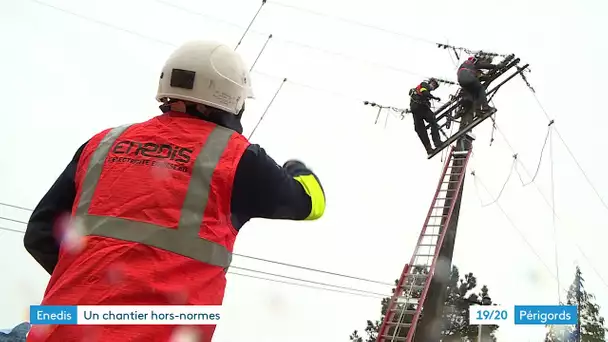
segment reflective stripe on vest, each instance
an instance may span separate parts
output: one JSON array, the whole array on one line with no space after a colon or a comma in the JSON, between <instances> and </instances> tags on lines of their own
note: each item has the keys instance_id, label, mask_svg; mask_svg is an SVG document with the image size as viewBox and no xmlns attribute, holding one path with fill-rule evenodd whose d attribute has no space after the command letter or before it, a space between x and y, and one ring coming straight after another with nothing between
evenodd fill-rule
<instances>
[{"instance_id":1,"label":"reflective stripe on vest","mask_svg":"<svg viewBox=\"0 0 608 342\"><path fill-rule=\"evenodd\" d=\"M121 218L107 216L89 215L88 211L108 153L116 140L130 125L124 125L110 130L101 141L91 157L83 182L81 195L76 211L76 216L82 219L86 235L103 236L152 246L169 251L209 264L225 268L229 266L233 255L226 247L214 242L200 238L199 234L209 194L209 189L213 173L234 131L218 126L213 129L195 160L177 229L163 226Z\"/></svg>"}]
</instances>

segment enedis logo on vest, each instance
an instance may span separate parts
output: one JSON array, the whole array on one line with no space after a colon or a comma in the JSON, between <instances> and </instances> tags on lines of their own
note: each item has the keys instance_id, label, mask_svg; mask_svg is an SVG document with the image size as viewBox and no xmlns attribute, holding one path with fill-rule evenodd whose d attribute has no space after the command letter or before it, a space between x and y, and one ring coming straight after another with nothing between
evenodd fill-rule
<instances>
[{"instance_id":1,"label":"enedis logo on vest","mask_svg":"<svg viewBox=\"0 0 608 342\"><path fill-rule=\"evenodd\" d=\"M162 167L171 169L182 172L189 172L189 168L185 164L191 161L191 156L193 149L176 145L164 144L159 144L152 142L141 142L129 140L119 140L113 147L107 161L111 163L128 163L138 165L143 165L155 167Z\"/></svg>"}]
</instances>

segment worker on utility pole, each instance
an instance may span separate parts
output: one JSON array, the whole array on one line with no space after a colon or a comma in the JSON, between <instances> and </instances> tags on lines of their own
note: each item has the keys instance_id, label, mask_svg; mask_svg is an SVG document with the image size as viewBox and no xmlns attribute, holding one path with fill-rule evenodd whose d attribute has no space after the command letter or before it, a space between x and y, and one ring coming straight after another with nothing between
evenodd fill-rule
<instances>
[{"instance_id":1,"label":"worker on utility pole","mask_svg":"<svg viewBox=\"0 0 608 342\"><path fill-rule=\"evenodd\" d=\"M24 239L25 248L51 276L41 305L222 305L226 283L226 273L231 262L234 242L242 226L252 218L299 220L316 220L324 214L325 194L318 178L305 164L296 160L287 161L281 168L259 145L250 144L242 134L241 118L245 108L245 99L252 96L249 72L241 57L230 47L216 42L196 41L185 44L174 51L161 71L156 99L162 102L163 113L144 122L107 129L95 135L78 150L69 164L37 206L29 221ZM28 337L28 341L67 342L89 340L92 333L98 341L169 341L175 327L166 325L118 325L101 326L57 325L46 331L36 325ZM63 236L73 236L73 227L80 227L86 240L79 250L72 250ZM195 328L202 342L210 342L216 326L202 325ZM56 227L62 216L67 215L71 225Z\"/></svg>"},{"instance_id":2,"label":"worker on utility pole","mask_svg":"<svg viewBox=\"0 0 608 342\"><path fill-rule=\"evenodd\" d=\"M460 66L457 72L457 76L458 82L464 91L469 94L472 99L474 104L473 108L480 109L481 113L490 113L497 112L495 108L489 106L486 92L479 78L483 76L482 70L487 69L495 69L496 65L492 64L492 57L481 53L478 55L470 57L464 62Z\"/></svg>"},{"instance_id":3,"label":"worker on utility pole","mask_svg":"<svg viewBox=\"0 0 608 342\"><path fill-rule=\"evenodd\" d=\"M410 109L412 113L415 130L419 137L428 155L431 154L433 151L428 135L425 122L430 124L432 138L436 149L442 142L439 133L439 127L433 111L431 109L430 101L435 100L440 101L440 98L434 96L431 92L439 87L438 81L434 78L430 78L429 80L421 82L417 87L411 89L409 93L410 97Z\"/></svg>"}]
</instances>

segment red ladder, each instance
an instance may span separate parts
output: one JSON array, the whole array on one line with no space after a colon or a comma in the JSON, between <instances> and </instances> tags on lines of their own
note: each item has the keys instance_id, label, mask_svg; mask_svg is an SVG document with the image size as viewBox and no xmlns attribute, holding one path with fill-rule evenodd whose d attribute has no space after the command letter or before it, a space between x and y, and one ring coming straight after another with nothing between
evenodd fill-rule
<instances>
[{"instance_id":1,"label":"red ladder","mask_svg":"<svg viewBox=\"0 0 608 342\"><path fill-rule=\"evenodd\" d=\"M453 146L446 161L430 208L412 257L410 263L406 264L398 282L396 289L391 299L377 338L376 342L412 342L425 300L435 269L437 260L454 207L462 186L471 151L457 151Z\"/></svg>"}]
</instances>

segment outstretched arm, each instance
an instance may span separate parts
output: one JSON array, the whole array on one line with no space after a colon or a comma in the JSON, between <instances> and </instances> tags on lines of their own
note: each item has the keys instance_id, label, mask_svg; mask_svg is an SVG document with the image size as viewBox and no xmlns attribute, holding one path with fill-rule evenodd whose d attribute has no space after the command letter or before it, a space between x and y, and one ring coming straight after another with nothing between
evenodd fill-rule
<instances>
[{"instance_id":1,"label":"outstretched arm","mask_svg":"<svg viewBox=\"0 0 608 342\"><path fill-rule=\"evenodd\" d=\"M297 161L289 161L282 167L266 154L265 150L257 145L250 145L240 160L235 177L232 198L232 212L239 217L239 222L235 222L235 228L239 229L241 225L251 218L283 219L292 220L316 220L323 215L325 208L325 196L324 191L316 175L302 163Z\"/></svg>"},{"instance_id":2,"label":"outstretched arm","mask_svg":"<svg viewBox=\"0 0 608 342\"><path fill-rule=\"evenodd\" d=\"M71 161L33 211L28 223L24 238L24 245L26 249L39 264L51 275L57 263L58 259L60 241L56 241L53 228L57 219L65 214L70 215L76 195L75 177L78 161L83 150L86 145L86 143L78 149Z\"/></svg>"}]
</instances>

